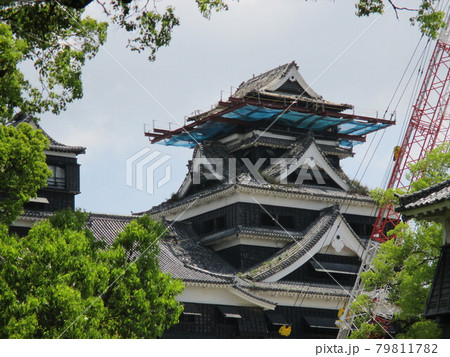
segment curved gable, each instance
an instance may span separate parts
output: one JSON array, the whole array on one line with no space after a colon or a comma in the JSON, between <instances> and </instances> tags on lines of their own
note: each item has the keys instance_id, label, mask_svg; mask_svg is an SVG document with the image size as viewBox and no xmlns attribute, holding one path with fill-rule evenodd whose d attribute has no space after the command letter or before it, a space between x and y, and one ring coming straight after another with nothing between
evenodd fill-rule
<instances>
[{"instance_id":1,"label":"curved gable","mask_svg":"<svg viewBox=\"0 0 450 357\"><path fill-rule=\"evenodd\" d=\"M305 234L303 239L296 241L269 259L246 273L246 276L252 280L270 282L276 282L300 267L311 259L325 247L331 245L336 250L348 249L361 259L365 250L359 239L347 223L336 207L332 207L322 212L321 217L313 223Z\"/></svg>"}]
</instances>

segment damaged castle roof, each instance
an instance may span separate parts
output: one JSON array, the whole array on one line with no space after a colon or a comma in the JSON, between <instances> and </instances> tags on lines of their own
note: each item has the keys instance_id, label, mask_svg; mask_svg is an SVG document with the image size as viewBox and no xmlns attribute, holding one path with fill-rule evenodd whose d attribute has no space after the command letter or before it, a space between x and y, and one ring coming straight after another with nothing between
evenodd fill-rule
<instances>
[{"instance_id":1,"label":"damaged castle roof","mask_svg":"<svg viewBox=\"0 0 450 357\"><path fill-rule=\"evenodd\" d=\"M225 145L216 142L200 145L195 149L193 157L208 158L224 158L222 176L216 180L208 180L208 187L204 187L198 192L195 188L199 183L194 183L194 174L193 160L188 163L188 172L179 190L173 198L154 207L146 212L157 217L162 216L169 211L176 211L183 210L193 205L198 205L223 196L232 195L238 192L259 193L269 192L277 197L296 197L302 199L313 199L334 203L342 203L351 201L363 205L374 205L373 201L369 196L357 194L354 185L342 170L328 161L325 154L313 138L293 142L286 154L282 155L280 159L284 157L297 159L299 165L290 167L286 174L292 174L296 169L299 176L302 171L300 165L313 165L305 170L316 170L312 175L327 177L335 183L335 188L327 184L312 184L308 181L297 183L291 182L287 183L282 181L280 163L270 164L270 160L266 160L268 166L261 166L261 176L265 182L260 182L238 156L235 152L230 152ZM228 166L231 158L236 165L235 176L230 176L230 171ZM201 183L204 174L208 173L204 166L200 166L198 175Z\"/></svg>"},{"instance_id":2,"label":"damaged castle roof","mask_svg":"<svg viewBox=\"0 0 450 357\"><path fill-rule=\"evenodd\" d=\"M339 104L327 101L309 87L298 71L298 66L293 62L278 67L253 78L241 84L235 94L226 101L222 101L212 109L189 118L191 123L177 129L171 130L156 128L145 133L153 144L157 142L172 146L193 147L208 140L213 140L243 128L266 128L274 126L285 129L296 130L300 133L310 131L335 136L340 142L340 146L351 147L358 142L365 140L365 135L392 125L394 121L343 113L343 111L354 107L347 104Z\"/></svg>"},{"instance_id":3,"label":"damaged castle roof","mask_svg":"<svg viewBox=\"0 0 450 357\"><path fill-rule=\"evenodd\" d=\"M191 227L190 223L182 222L163 222L167 229L167 234L159 242L160 251L159 256L160 268L166 273L170 273L173 278L181 279L188 285L225 287L234 294L242 297L264 308L273 309L277 303L260 296L260 292L274 292L290 294L292 293L312 296L316 295L340 298L347 296L349 292L335 284L323 284L311 282L294 282L290 281L270 282L262 281L266 275L270 275L280 267L290 263L292 259L296 259L298 254L305 254L304 250L320 239L336 218L339 211L337 207L330 207L322 212L318 220L299 235L298 232L290 238L292 243L273 257L246 273L242 275L232 266L212 250L199 244L202 240ZM97 239L104 241L108 244L112 244L117 236L133 218L132 216L109 215L90 213L88 223L88 227ZM258 227L248 227L247 230L250 234L254 229L258 232L265 229ZM278 260L279 256L287 256L287 259ZM271 233L265 233L277 235L277 230Z\"/></svg>"}]
</instances>

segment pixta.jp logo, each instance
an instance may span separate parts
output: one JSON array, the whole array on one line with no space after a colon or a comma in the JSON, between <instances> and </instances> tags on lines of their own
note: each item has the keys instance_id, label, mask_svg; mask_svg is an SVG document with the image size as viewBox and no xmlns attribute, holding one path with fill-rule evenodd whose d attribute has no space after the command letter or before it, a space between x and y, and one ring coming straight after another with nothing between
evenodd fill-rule
<instances>
[{"instance_id":1,"label":"pixta.jp logo","mask_svg":"<svg viewBox=\"0 0 450 357\"><path fill-rule=\"evenodd\" d=\"M171 180L171 166L170 161L172 157L155 150L148 148L144 148L126 160L126 185L151 194L154 193L155 186L159 189Z\"/></svg>"},{"instance_id":2,"label":"pixta.jp logo","mask_svg":"<svg viewBox=\"0 0 450 357\"><path fill-rule=\"evenodd\" d=\"M293 183L300 185L306 182L314 182L320 185L324 185L325 181L321 174L320 169L312 157L300 160L295 158L259 158L255 163L247 158L230 158L226 160L219 158L193 158L193 168L192 172L193 184L200 184L202 181L202 177L207 180L223 180L225 177L225 167L227 167L228 183L236 183L237 163L244 164L246 170L257 183L264 184L268 183L263 176L263 171L273 177L277 182L282 184Z\"/></svg>"}]
</instances>

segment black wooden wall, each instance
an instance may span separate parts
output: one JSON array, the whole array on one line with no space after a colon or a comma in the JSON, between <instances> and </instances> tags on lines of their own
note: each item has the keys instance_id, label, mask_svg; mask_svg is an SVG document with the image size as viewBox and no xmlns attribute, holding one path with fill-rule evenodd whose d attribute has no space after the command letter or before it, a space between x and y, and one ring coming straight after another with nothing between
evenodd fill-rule
<instances>
[{"instance_id":1,"label":"black wooden wall","mask_svg":"<svg viewBox=\"0 0 450 357\"><path fill-rule=\"evenodd\" d=\"M337 310L320 309L299 307L277 306L274 311L265 311L261 308L237 306L227 306L207 304L191 304L195 306L196 315L181 315L179 323L165 332L162 338L297 338L336 339L338 330L334 324L337 319ZM291 334L287 337L280 335L278 331L281 325L273 323L269 315L276 315L279 320L287 323L291 328ZM228 309L242 318L227 318L221 313L222 309Z\"/></svg>"}]
</instances>

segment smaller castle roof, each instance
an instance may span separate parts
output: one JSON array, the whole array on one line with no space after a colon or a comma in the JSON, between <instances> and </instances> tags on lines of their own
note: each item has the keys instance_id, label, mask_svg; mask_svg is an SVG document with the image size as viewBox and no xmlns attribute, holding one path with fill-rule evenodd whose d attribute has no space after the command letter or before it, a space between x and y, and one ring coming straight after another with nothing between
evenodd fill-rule
<instances>
[{"instance_id":1,"label":"smaller castle roof","mask_svg":"<svg viewBox=\"0 0 450 357\"><path fill-rule=\"evenodd\" d=\"M450 179L416 192L399 196L400 206L395 209L403 215L406 219L414 217L419 219L436 220L442 220L448 213L450 206ZM447 239L447 243L442 246L440 255L425 309L425 316L432 317L450 314L450 246Z\"/></svg>"},{"instance_id":2,"label":"smaller castle roof","mask_svg":"<svg viewBox=\"0 0 450 357\"><path fill-rule=\"evenodd\" d=\"M405 218L420 216L426 217L431 212L436 210L447 209L450 207L450 179L424 189L413 193L412 193L399 196L400 205L395 209L402 214Z\"/></svg>"},{"instance_id":3,"label":"smaller castle roof","mask_svg":"<svg viewBox=\"0 0 450 357\"><path fill-rule=\"evenodd\" d=\"M81 154L85 154L87 148L80 146L70 146L60 143L51 137L38 123L38 122L28 115L23 113L17 113L13 120L12 125L16 126L23 122L27 123L42 131L47 138L48 138L50 142L49 147L49 151L70 153L77 154L75 155Z\"/></svg>"},{"instance_id":4,"label":"smaller castle roof","mask_svg":"<svg viewBox=\"0 0 450 357\"><path fill-rule=\"evenodd\" d=\"M93 234L96 239L104 241L111 246L119 233L123 231L128 224L137 217L132 216L122 215L117 215L94 213L90 213L89 216L87 225L89 229Z\"/></svg>"}]
</instances>

